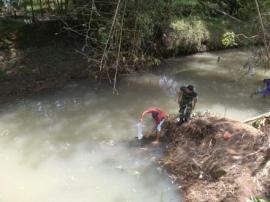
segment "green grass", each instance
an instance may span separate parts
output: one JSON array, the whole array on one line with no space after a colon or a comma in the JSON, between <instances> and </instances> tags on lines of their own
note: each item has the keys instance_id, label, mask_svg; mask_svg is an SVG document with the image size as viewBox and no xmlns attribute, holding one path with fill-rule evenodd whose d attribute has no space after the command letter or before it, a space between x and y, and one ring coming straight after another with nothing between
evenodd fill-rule
<instances>
[{"instance_id":1,"label":"green grass","mask_svg":"<svg viewBox=\"0 0 270 202\"><path fill-rule=\"evenodd\" d=\"M186 54L198 52L208 50L215 50L222 49L226 48L222 42L225 33L237 33L235 34L244 33L247 35L251 35L254 33L253 29L256 30L248 23L242 23L242 24L229 20L225 18L207 18L199 16L184 18L176 18L171 21L170 26L170 30L169 34L170 40L169 46L167 46L167 50L176 55ZM235 47L247 45L252 41L244 40L240 39L236 39Z\"/></svg>"},{"instance_id":2,"label":"green grass","mask_svg":"<svg viewBox=\"0 0 270 202\"><path fill-rule=\"evenodd\" d=\"M260 197L250 197L252 198L246 201L249 202L269 202L269 200L266 200Z\"/></svg>"}]
</instances>

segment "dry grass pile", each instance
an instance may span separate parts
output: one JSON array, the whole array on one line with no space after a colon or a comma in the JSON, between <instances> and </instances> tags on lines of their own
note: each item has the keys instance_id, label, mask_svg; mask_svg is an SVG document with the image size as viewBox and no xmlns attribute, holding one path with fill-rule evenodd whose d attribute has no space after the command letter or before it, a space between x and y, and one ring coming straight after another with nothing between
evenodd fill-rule
<instances>
[{"instance_id":1,"label":"dry grass pile","mask_svg":"<svg viewBox=\"0 0 270 202\"><path fill-rule=\"evenodd\" d=\"M269 162L270 152L269 148L270 144L269 131L270 127L263 132L251 126L235 121L227 119L208 116L202 117L195 117L187 123L178 126L172 121L166 128L173 144L168 150L168 155L162 160L162 164L167 168L170 177L175 181L181 185L184 192L186 201L190 202L223 201L233 202L236 201L244 201L251 196L262 195L266 195L270 193L270 176L270 160Z\"/></svg>"}]
</instances>

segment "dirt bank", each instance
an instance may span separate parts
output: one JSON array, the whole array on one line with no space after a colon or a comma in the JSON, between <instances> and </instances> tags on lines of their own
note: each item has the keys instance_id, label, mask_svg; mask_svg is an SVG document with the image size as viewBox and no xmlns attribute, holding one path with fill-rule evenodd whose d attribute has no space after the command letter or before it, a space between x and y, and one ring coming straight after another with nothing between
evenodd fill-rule
<instances>
[{"instance_id":1,"label":"dirt bank","mask_svg":"<svg viewBox=\"0 0 270 202\"><path fill-rule=\"evenodd\" d=\"M18 97L23 97L44 91L61 87L71 80L82 80L86 79L112 81L115 73L115 68L100 70L98 65L99 61L87 60L88 53L83 50L84 38L80 37L73 33L66 31L62 22L57 20L41 21L39 23L29 24L20 19L12 19L0 19L0 102L12 100ZM119 61L118 75L146 69L149 61L149 66L153 63L150 59L143 62L139 61L136 64L128 66L128 59L126 63Z\"/></svg>"},{"instance_id":2,"label":"dirt bank","mask_svg":"<svg viewBox=\"0 0 270 202\"><path fill-rule=\"evenodd\" d=\"M177 127L172 120L166 127L171 138L172 145L167 151L167 155L161 160L161 164L167 169L171 179L180 185L185 197L185 202L215 202L219 201L236 202L244 202L252 196L262 196L266 197L270 192L270 179L269 175L270 171L270 139L269 132L270 127L265 125L259 131L251 126L235 121L227 119L208 116L194 117L190 122Z\"/></svg>"},{"instance_id":3,"label":"dirt bank","mask_svg":"<svg viewBox=\"0 0 270 202\"><path fill-rule=\"evenodd\" d=\"M93 59L90 55L96 53L94 49L88 53L84 48L85 39L65 29L62 22L57 20L41 21L38 23L30 24L21 19L14 19L0 19L0 100L12 97L23 96L65 85L64 84L72 79L84 79L102 77L112 81L115 73L115 66L112 66L108 71L104 70L103 74L99 72L99 60ZM231 30L235 30L235 24L228 21L225 27L223 19L200 20L196 18L188 18L184 20L174 19L169 25L167 29L162 30L159 37L150 42L152 48L148 47L144 50L142 45L142 51L146 51L142 56L128 53L123 54L122 60L119 63L118 71L119 75L129 73L136 71L147 71L148 67L159 64L161 59L165 57L179 56L204 51L221 49L225 48L221 41L223 34ZM241 41L237 41L237 44L243 46L248 44L241 44ZM110 79L107 78L110 74ZM85 58L88 57L89 61Z\"/></svg>"}]
</instances>

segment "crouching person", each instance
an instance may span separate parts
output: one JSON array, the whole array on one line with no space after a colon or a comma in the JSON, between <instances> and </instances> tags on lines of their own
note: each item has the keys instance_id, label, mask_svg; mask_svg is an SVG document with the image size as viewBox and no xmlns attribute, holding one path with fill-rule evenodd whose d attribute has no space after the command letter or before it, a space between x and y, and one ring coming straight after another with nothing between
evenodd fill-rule
<instances>
[{"instance_id":1,"label":"crouching person","mask_svg":"<svg viewBox=\"0 0 270 202\"><path fill-rule=\"evenodd\" d=\"M141 124L143 121L143 119L146 114L151 114L153 119L154 123L152 130L151 129L150 134L155 134L156 136L156 140L151 144L159 144L160 140L162 126L164 122L165 122L168 117L166 113L162 111L158 108L148 108L150 109L146 109L142 114L140 120Z\"/></svg>"}]
</instances>

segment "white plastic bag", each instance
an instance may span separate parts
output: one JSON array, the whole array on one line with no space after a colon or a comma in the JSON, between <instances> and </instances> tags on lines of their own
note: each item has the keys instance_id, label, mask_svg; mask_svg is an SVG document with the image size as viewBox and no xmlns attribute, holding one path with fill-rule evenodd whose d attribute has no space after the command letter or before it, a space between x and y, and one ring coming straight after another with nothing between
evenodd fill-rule
<instances>
[{"instance_id":1,"label":"white plastic bag","mask_svg":"<svg viewBox=\"0 0 270 202\"><path fill-rule=\"evenodd\" d=\"M144 127L142 123L140 121L137 125L137 137L140 141L143 137L143 127Z\"/></svg>"}]
</instances>

